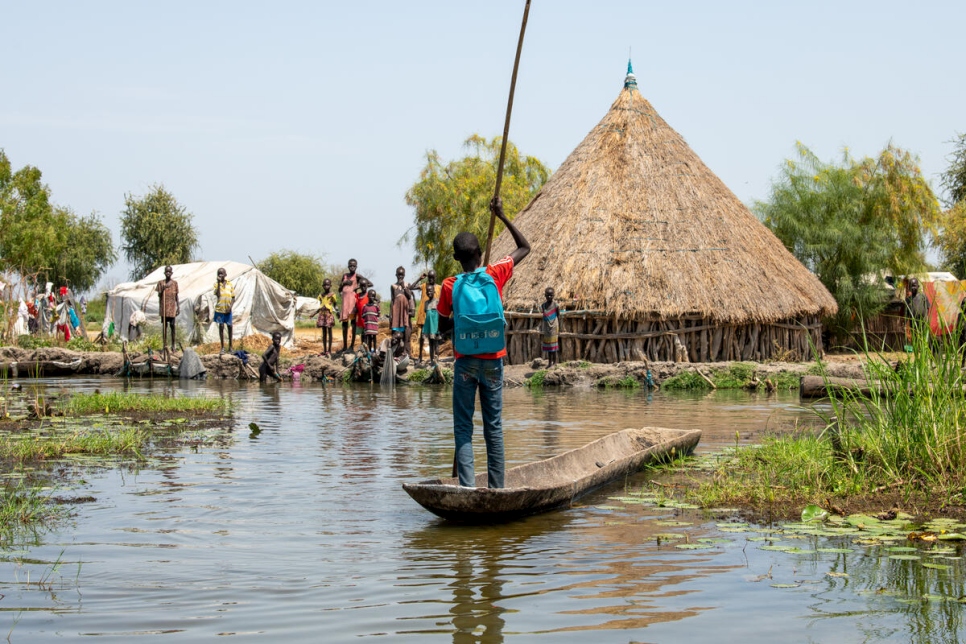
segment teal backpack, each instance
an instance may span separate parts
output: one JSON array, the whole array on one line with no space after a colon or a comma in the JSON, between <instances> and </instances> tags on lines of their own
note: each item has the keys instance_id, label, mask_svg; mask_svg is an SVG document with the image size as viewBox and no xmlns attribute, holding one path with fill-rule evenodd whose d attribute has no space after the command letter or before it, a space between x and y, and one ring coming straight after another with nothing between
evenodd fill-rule
<instances>
[{"instance_id":1,"label":"teal backpack","mask_svg":"<svg viewBox=\"0 0 966 644\"><path fill-rule=\"evenodd\" d=\"M492 276L487 273L485 267L481 267L470 273L463 273L456 277L452 292L452 308L454 316L453 342L455 351L463 355L475 355L499 352L505 348L505 320L502 300L498 289Z\"/></svg>"}]
</instances>

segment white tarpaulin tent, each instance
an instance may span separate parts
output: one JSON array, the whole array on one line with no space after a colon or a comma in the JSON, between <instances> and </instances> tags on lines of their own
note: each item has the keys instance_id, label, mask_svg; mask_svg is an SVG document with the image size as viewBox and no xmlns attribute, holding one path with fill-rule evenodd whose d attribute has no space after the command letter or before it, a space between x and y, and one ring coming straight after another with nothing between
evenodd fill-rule
<instances>
[{"instance_id":1,"label":"white tarpaulin tent","mask_svg":"<svg viewBox=\"0 0 966 644\"><path fill-rule=\"evenodd\" d=\"M256 333L268 335L275 331L282 332L282 346L289 346L293 343L296 311L296 295L252 266L232 261L218 262L211 261L174 265L172 279L178 281L180 312L176 320L177 336L181 342L195 344L219 341L218 327L213 321L215 301L214 287L219 267L226 270L228 280L234 284L236 297L233 309L233 338L237 340ZM106 312L103 327L105 337L109 335L113 322L113 333L123 340L128 340L128 325L133 312L140 309L146 317L147 324L160 332L159 299L156 287L164 278L164 267L160 267L139 281L119 284L107 294Z\"/></svg>"},{"instance_id":2,"label":"white tarpaulin tent","mask_svg":"<svg viewBox=\"0 0 966 644\"><path fill-rule=\"evenodd\" d=\"M321 307L318 297L309 297L297 296L297 317L299 318L315 320L319 315Z\"/></svg>"}]
</instances>

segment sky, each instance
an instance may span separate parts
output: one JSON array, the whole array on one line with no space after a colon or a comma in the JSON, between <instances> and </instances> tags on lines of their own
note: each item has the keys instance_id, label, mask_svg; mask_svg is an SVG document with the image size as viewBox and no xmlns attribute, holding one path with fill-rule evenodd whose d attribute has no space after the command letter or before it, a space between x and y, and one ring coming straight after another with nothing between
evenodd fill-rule
<instances>
[{"instance_id":1,"label":"sky","mask_svg":"<svg viewBox=\"0 0 966 644\"><path fill-rule=\"evenodd\" d=\"M316 2L107 2L0 2L0 145L16 170L28 164L40 169L56 203L84 216L97 212L119 243L119 217L127 194L138 198L161 184L192 214L200 242L199 260L258 261L281 249L322 256L327 263L344 265L351 256L385 294L400 264L415 278L412 247L398 242L413 224L413 211L403 198L434 149L447 161L462 157L464 140L476 132L488 138L502 134L513 62L525 0ZM890 142L919 156L923 173L937 191L957 134L966 131L966 53L960 31L966 20L966 2L816 1L808 3L532 0L516 89L509 137L521 151L556 169L605 114L621 90L629 55L643 96L744 203L765 199L784 159L792 158L799 140L825 161L839 161L845 148L855 157L875 156ZM129 269L123 259L106 274L105 285L127 280Z\"/></svg>"}]
</instances>

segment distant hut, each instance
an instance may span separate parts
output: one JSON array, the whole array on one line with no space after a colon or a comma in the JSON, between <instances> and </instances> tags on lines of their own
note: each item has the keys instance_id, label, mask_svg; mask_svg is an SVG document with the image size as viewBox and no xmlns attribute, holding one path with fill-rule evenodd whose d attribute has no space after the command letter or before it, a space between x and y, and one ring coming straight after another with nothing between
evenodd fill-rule
<instances>
[{"instance_id":1,"label":"distant hut","mask_svg":"<svg viewBox=\"0 0 966 644\"><path fill-rule=\"evenodd\" d=\"M629 61L623 90L601 122L588 134L514 221L532 245L532 251L503 291L508 321L508 351L510 363L521 363L540 356L539 307L546 286L554 286L559 304L569 310L561 316L561 358L610 363L631 360L727 361L731 360L808 359L822 352L821 317L836 312L836 302L826 289L717 177L641 95ZM514 248L506 230L494 242L491 257L500 258Z\"/></svg>"}]
</instances>

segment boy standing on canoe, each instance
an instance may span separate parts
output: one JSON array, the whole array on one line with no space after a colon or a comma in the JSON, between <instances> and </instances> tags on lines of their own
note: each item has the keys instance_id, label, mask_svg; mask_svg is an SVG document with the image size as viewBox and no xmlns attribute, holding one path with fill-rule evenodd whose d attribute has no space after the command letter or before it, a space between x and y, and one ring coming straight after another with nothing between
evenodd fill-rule
<instances>
[{"instance_id":1,"label":"boy standing on canoe","mask_svg":"<svg viewBox=\"0 0 966 644\"><path fill-rule=\"evenodd\" d=\"M502 289L513 273L513 269L530 253L530 245L520 232L504 215L501 201L498 197L491 200L490 211L507 227L517 247L511 254L485 268L481 267L483 254L477 236L468 232L459 233L453 240L454 256L465 272L456 277L450 277L442 282L437 309L440 316L454 317L454 358L453 408L457 474L461 486L473 487L475 483L474 461L472 441L476 394L479 389L487 457L488 487L504 488L504 450L502 428L503 358L507 355L503 331Z\"/></svg>"}]
</instances>

